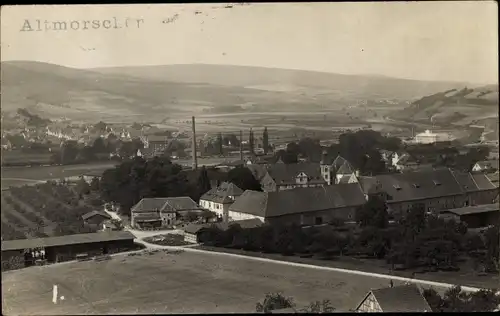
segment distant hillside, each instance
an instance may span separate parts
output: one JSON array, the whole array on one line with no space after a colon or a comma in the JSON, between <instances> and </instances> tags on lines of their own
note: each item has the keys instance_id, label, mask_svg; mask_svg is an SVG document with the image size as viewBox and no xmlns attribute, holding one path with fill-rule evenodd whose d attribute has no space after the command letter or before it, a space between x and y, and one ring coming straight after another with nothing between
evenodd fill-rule
<instances>
[{"instance_id":1,"label":"distant hillside","mask_svg":"<svg viewBox=\"0 0 500 316\"><path fill-rule=\"evenodd\" d=\"M452 88L456 88L464 85L464 83L440 82L433 82L403 79L371 75L348 75L309 71L243 66L196 64L185 64L181 65L147 66L107 68L97 68L92 70L107 74L119 74L156 80L190 83L206 83L224 86L243 87L274 91L299 91L303 89L306 93L308 88L326 95L330 92L341 91L347 96L353 95L362 98L379 98L411 100L421 96Z\"/></svg>"},{"instance_id":2,"label":"distant hillside","mask_svg":"<svg viewBox=\"0 0 500 316\"><path fill-rule=\"evenodd\" d=\"M499 92L498 85L490 85L486 86L471 88L464 87L460 89L452 89L429 95L419 99L406 108L395 112L392 117L396 119L409 119L419 121L465 125L471 123L476 123L485 119L496 116L498 112L499 100Z\"/></svg>"},{"instance_id":3,"label":"distant hillside","mask_svg":"<svg viewBox=\"0 0 500 316\"><path fill-rule=\"evenodd\" d=\"M356 100L392 99L409 100L424 95L463 86L455 83L417 81L376 76L352 76L317 72L249 67L212 65L187 65L131 67L84 70L37 62L18 61L1 63L2 87L2 112L11 112L23 108L44 118L57 118L64 117L84 120L111 119L136 121L142 117L150 121L152 117L161 120L177 112L198 112L207 110L219 112L246 111L309 111L319 108L340 108L351 104Z\"/></svg>"}]
</instances>

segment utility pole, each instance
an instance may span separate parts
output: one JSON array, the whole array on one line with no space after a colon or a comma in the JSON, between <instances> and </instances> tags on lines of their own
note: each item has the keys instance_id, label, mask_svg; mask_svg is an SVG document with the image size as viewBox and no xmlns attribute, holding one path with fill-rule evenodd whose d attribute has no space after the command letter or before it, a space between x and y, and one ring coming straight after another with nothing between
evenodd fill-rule
<instances>
[{"instance_id":1,"label":"utility pole","mask_svg":"<svg viewBox=\"0 0 500 316\"><path fill-rule=\"evenodd\" d=\"M243 139L243 134L241 129L240 131L240 159L243 163L243 143L242 145Z\"/></svg>"},{"instance_id":2,"label":"utility pole","mask_svg":"<svg viewBox=\"0 0 500 316\"><path fill-rule=\"evenodd\" d=\"M192 166L193 170L196 170L198 166L197 164L197 160L196 141L196 135L195 122L195 118L196 117L192 116Z\"/></svg>"}]
</instances>

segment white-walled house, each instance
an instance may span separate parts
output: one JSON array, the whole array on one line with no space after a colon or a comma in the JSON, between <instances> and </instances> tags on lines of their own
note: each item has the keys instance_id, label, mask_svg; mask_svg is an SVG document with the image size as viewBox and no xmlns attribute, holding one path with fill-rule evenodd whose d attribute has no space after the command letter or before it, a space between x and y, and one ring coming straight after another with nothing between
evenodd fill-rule
<instances>
[{"instance_id":1,"label":"white-walled house","mask_svg":"<svg viewBox=\"0 0 500 316\"><path fill-rule=\"evenodd\" d=\"M227 219L229 208L234 202L236 198L240 196L244 191L232 183L224 182L217 187L210 190L201 196L199 205L217 214L217 216L227 222Z\"/></svg>"}]
</instances>

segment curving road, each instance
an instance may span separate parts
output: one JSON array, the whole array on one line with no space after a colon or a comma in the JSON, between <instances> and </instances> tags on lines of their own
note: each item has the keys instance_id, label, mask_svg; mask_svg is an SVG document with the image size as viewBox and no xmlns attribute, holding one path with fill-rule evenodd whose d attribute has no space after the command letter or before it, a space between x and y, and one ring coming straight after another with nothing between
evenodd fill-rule
<instances>
[{"instance_id":1,"label":"curving road","mask_svg":"<svg viewBox=\"0 0 500 316\"><path fill-rule=\"evenodd\" d=\"M184 250L188 252L201 253L216 256L224 256L241 258L263 262L268 262L292 266L315 269L318 270L338 272L355 275L373 277L418 284L436 287L449 288L456 286L458 284L453 284L437 282L425 280L408 278L391 275L366 272L358 270L353 270L320 266L291 262L270 259L247 256L235 254L195 249L189 248L195 246L164 246L148 243L140 239L135 239L135 242L142 244L148 249ZM460 286L464 291L473 292L479 291L480 288L465 286Z\"/></svg>"}]
</instances>

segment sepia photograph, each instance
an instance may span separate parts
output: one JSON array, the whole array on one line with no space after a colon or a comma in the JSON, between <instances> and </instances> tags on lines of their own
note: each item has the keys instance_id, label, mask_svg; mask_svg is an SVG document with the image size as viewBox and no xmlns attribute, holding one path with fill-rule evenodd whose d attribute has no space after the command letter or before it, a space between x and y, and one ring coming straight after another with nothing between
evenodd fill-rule
<instances>
[{"instance_id":1,"label":"sepia photograph","mask_svg":"<svg viewBox=\"0 0 500 316\"><path fill-rule=\"evenodd\" d=\"M1 6L1 211L2 315L224 314L229 313L500 312L499 98L498 3L494 1L366 2L261 2L85 5L19 5Z\"/></svg>"}]
</instances>

